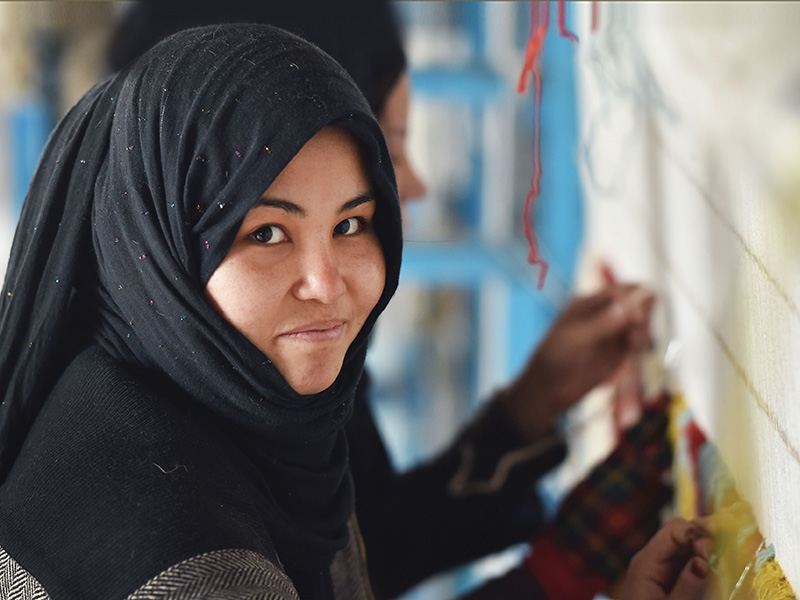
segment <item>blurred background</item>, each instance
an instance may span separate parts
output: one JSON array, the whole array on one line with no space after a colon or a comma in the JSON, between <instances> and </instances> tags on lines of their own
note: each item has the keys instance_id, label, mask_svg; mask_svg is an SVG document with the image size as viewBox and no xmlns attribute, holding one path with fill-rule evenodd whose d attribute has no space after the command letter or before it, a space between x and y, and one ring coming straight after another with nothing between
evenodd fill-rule
<instances>
[{"instance_id":1,"label":"blurred background","mask_svg":"<svg viewBox=\"0 0 800 600\"><path fill-rule=\"evenodd\" d=\"M528 266L522 211L533 173L533 94L515 92L530 31L531 2L394 2L395 7L405 35L412 85L408 154L427 186L427 196L410 207L401 289L378 325L368 362L376 384L375 411L397 466L406 468L442 446L497 388L515 374L570 295L599 286L599 264L611 265L619 280L642 282L658 294L656 353L671 348L670 379L732 471L741 494L752 503L761 528L796 588L800 583L800 470L800 243L800 3L567 2L566 26L579 36L576 44L557 34L553 2L550 28L541 61L544 90L541 111L542 189L532 214L542 256L551 265L543 289L537 290L538 267ZM3 269L18 211L41 150L56 120L102 74L108 35L127 2L0 2L0 273ZM582 427L564 467L542 484L542 494L554 509L565 488L607 451L611 440L607 393L600 389L568 418ZM416 600L446 598L490 573L502 571L515 556L502 556L428 583L407 596Z\"/></svg>"}]
</instances>

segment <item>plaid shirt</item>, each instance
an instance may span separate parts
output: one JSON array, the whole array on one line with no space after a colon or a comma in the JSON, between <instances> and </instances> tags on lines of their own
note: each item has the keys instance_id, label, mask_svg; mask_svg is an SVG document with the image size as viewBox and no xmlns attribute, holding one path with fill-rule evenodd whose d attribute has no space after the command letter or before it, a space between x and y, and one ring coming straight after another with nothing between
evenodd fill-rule
<instances>
[{"instance_id":1,"label":"plaid shirt","mask_svg":"<svg viewBox=\"0 0 800 600\"><path fill-rule=\"evenodd\" d=\"M660 510L672 498L672 489L664 482L672 461L672 449L667 437L667 411L668 399L665 394L656 402L645 407L641 420L623 434L617 446L605 461L596 466L585 479L574 488L563 502L555 519L532 543L532 552L525 562L551 600L591 600L596 593L607 592L624 574L631 559L657 531L661 524Z\"/></svg>"}]
</instances>

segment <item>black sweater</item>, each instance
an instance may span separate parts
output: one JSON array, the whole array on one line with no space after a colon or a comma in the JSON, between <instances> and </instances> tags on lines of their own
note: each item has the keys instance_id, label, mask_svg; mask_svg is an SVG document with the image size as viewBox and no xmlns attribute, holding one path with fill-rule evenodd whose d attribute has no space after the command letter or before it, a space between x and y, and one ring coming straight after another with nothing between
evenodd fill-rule
<instances>
[{"instance_id":1,"label":"black sweater","mask_svg":"<svg viewBox=\"0 0 800 600\"><path fill-rule=\"evenodd\" d=\"M260 473L215 420L177 395L156 394L141 375L132 372L95 347L79 355L62 375L37 418L7 480L0 487L0 582L12 589L37 591L32 597L71 600L108 600L143 597L193 599L224 590L230 599L258 598L282 600L297 597L292 584L280 568L280 551L274 547L264 522L263 488ZM334 564L351 571L332 578L350 589L337 591L336 598L369 598L365 581L359 581L356 532L352 532L351 546L341 552ZM147 596L155 588L165 595Z\"/></svg>"},{"instance_id":2,"label":"black sweater","mask_svg":"<svg viewBox=\"0 0 800 600\"><path fill-rule=\"evenodd\" d=\"M293 586L281 569L279 555L264 524L260 473L213 418L177 394L155 393L142 375L132 372L95 347L79 355L60 378L39 415L7 480L0 487L0 583L39 591L37 598L100 600L134 598L155 588L172 590L174 599L200 598L209 590L226 590L230 598L295 598ZM466 481L489 480L501 458L519 448L519 440L503 419L490 410L482 413L445 454L403 475L394 471L366 403L364 385L348 432L356 490L356 509L365 540L371 577L379 598L392 596L437 572L530 538L541 525L541 507L531 484L563 457L563 445L557 442L536 458L517 463L496 493L452 494L453 475L464 467L461 449L465 444L474 448L476 457ZM332 568L338 598L369 598L356 530L347 549L339 554ZM474 598L536 598L535 582L519 571L474 593ZM195 580L194 592L171 588ZM241 593L229 587L232 580L243 586Z\"/></svg>"},{"instance_id":3,"label":"black sweater","mask_svg":"<svg viewBox=\"0 0 800 600\"><path fill-rule=\"evenodd\" d=\"M543 525L542 505L534 486L539 479L563 460L567 448L560 437L552 435L527 448L521 437L491 403L464 430L445 451L424 464L403 473L394 470L369 408L369 381L365 376L358 391L354 416L346 429L351 450L350 462L356 489L356 510L367 549L370 576L377 598L392 598L433 575L531 539ZM482 483L491 480L503 462L513 465L506 478L499 478L500 485L488 492ZM487 598L512 597L486 595Z\"/></svg>"}]
</instances>

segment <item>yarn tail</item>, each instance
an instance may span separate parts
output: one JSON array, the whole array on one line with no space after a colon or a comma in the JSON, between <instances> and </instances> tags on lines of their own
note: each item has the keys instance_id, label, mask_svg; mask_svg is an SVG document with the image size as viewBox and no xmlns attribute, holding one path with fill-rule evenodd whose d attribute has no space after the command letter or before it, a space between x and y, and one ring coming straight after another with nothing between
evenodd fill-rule
<instances>
[{"instance_id":1,"label":"yarn tail","mask_svg":"<svg viewBox=\"0 0 800 600\"><path fill-rule=\"evenodd\" d=\"M756 575L753 581L753 588L757 593L758 600L798 600L794 592L780 565L775 558L774 547L771 545L761 553L757 559L756 570Z\"/></svg>"}]
</instances>

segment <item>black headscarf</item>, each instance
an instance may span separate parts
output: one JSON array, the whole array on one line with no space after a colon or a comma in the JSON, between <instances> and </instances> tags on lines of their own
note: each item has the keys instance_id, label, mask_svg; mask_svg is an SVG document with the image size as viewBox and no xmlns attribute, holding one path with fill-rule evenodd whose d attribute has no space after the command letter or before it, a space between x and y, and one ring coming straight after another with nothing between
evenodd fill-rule
<instances>
[{"instance_id":1,"label":"black headscarf","mask_svg":"<svg viewBox=\"0 0 800 600\"><path fill-rule=\"evenodd\" d=\"M86 333L116 358L167 380L258 449L257 463L270 485L275 510L268 530L290 575L300 579L305 569L323 569L347 539L346 525L353 505L343 430L362 369L369 332L397 286L402 242L399 210L392 168L380 129L354 83L336 62L303 39L264 25L223 25L185 31L168 38L121 72L93 87L64 118L50 138L22 209L0 302L0 478L5 478L25 435L61 369L77 351L72 340ZM204 293L206 282L227 253L246 213L301 147L322 128L332 124L346 128L358 139L377 201L375 223L386 261L386 284L381 299L347 353L340 374L328 390L307 397L296 394L265 356L209 306Z\"/></svg>"},{"instance_id":2,"label":"black headscarf","mask_svg":"<svg viewBox=\"0 0 800 600\"><path fill-rule=\"evenodd\" d=\"M172 0L166 1L140 0L131 3L124 9L112 35L108 53L108 68L113 71L122 68L164 37L184 28L212 24L238 22L266 23L277 26L299 35L315 44L335 58L349 73L364 94L376 115L380 113L389 92L406 65L401 33L390 0L303 0L254 2L250 0Z\"/></svg>"}]
</instances>

